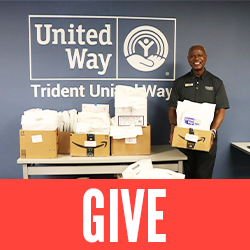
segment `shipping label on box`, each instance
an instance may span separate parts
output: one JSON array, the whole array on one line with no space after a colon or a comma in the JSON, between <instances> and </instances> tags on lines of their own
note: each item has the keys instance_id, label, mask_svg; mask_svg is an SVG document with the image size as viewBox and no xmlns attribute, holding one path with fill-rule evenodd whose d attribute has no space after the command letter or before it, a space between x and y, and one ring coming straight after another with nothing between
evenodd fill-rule
<instances>
[{"instance_id":1,"label":"shipping label on box","mask_svg":"<svg viewBox=\"0 0 250 250\"><path fill-rule=\"evenodd\" d=\"M57 130L51 131L44 131L24 130L20 129L19 133L20 139L20 158L33 159L46 159L57 158L58 154L58 134Z\"/></svg>"},{"instance_id":2,"label":"shipping label on box","mask_svg":"<svg viewBox=\"0 0 250 250\"><path fill-rule=\"evenodd\" d=\"M115 120L116 126L142 126L146 127L147 125L147 107L140 109L136 109L128 107L116 107L115 110Z\"/></svg>"},{"instance_id":3,"label":"shipping label on box","mask_svg":"<svg viewBox=\"0 0 250 250\"><path fill-rule=\"evenodd\" d=\"M174 132L172 144L173 147L177 147L182 148L193 150L197 150L209 152L210 148L211 140L211 131L207 131L203 130L193 129L193 132L190 133L190 129L189 128L185 128L179 127L176 126Z\"/></svg>"},{"instance_id":4,"label":"shipping label on box","mask_svg":"<svg viewBox=\"0 0 250 250\"><path fill-rule=\"evenodd\" d=\"M149 155L151 152L151 127L149 124L147 127L143 127L142 130L143 134L141 135L137 135L136 138L117 139L111 138L111 155L114 156L136 155Z\"/></svg>"},{"instance_id":5,"label":"shipping label on box","mask_svg":"<svg viewBox=\"0 0 250 250\"><path fill-rule=\"evenodd\" d=\"M144 116L132 116L121 115L117 116L118 127L119 126L143 126L144 122Z\"/></svg>"},{"instance_id":6,"label":"shipping label on box","mask_svg":"<svg viewBox=\"0 0 250 250\"><path fill-rule=\"evenodd\" d=\"M103 156L110 156L110 139L109 135L105 135L87 134L74 134L72 133L70 137L70 152L71 156L75 157L88 156L102 157Z\"/></svg>"}]
</instances>

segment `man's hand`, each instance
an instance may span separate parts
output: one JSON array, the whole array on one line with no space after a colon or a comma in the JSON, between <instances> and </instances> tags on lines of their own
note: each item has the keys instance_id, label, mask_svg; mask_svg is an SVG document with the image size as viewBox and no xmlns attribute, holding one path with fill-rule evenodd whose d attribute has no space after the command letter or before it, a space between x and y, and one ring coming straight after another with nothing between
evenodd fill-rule
<instances>
[{"instance_id":1,"label":"man's hand","mask_svg":"<svg viewBox=\"0 0 250 250\"><path fill-rule=\"evenodd\" d=\"M170 135L170 141L169 141L172 146L173 136L173 132L171 130Z\"/></svg>"},{"instance_id":2,"label":"man's hand","mask_svg":"<svg viewBox=\"0 0 250 250\"><path fill-rule=\"evenodd\" d=\"M169 141L172 146L173 135L175 126L176 126L177 120L176 112L176 108L170 107L169 109L168 118L169 116L170 128L170 139Z\"/></svg>"},{"instance_id":3,"label":"man's hand","mask_svg":"<svg viewBox=\"0 0 250 250\"><path fill-rule=\"evenodd\" d=\"M213 141L214 137L213 133L211 133L211 137L210 148L210 150L213 144Z\"/></svg>"}]
</instances>

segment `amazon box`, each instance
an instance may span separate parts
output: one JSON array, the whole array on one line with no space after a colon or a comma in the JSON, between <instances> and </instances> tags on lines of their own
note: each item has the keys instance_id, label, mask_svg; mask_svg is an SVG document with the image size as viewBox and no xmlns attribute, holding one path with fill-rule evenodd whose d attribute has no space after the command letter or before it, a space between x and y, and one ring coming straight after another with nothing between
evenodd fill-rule
<instances>
[{"instance_id":1,"label":"amazon box","mask_svg":"<svg viewBox=\"0 0 250 250\"><path fill-rule=\"evenodd\" d=\"M209 131L194 129L191 132L189 128L184 128L175 126L172 144L173 147L182 148L193 150L197 150L209 152L210 148L211 138L211 131Z\"/></svg>"},{"instance_id":2,"label":"amazon box","mask_svg":"<svg viewBox=\"0 0 250 250\"><path fill-rule=\"evenodd\" d=\"M20 129L19 133L20 139L20 158L25 159L48 159L57 158L58 154L58 134L57 130L50 131L46 131L26 130Z\"/></svg>"},{"instance_id":3,"label":"amazon box","mask_svg":"<svg viewBox=\"0 0 250 250\"><path fill-rule=\"evenodd\" d=\"M111 155L114 156L136 155L149 155L151 152L151 127L148 123L148 126L142 128L143 135L138 135L134 138L131 138L115 139L111 137Z\"/></svg>"},{"instance_id":4,"label":"amazon box","mask_svg":"<svg viewBox=\"0 0 250 250\"><path fill-rule=\"evenodd\" d=\"M70 152L71 156L76 157L80 157L84 156L91 157L99 157L110 156L110 137L109 135L85 134L76 134L72 133L70 136Z\"/></svg>"}]
</instances>

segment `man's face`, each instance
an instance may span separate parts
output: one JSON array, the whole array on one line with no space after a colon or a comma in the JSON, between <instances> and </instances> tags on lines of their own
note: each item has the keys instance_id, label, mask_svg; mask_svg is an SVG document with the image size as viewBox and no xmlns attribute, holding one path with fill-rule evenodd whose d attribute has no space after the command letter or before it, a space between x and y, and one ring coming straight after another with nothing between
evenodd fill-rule
<instances>
[{"instance_id":1,"label":"man's face","mask_svg":"<svg viewBox=\"0 0 250 250\"><path fill-rule=\"evenodd\" d=\"M188 61L190 65L194 72L195 71L204 71L204 67L207 59L207 56L205 51L203 47L198 46L194 46L196 47L191 48L188 54Z\"/></svg>"}]
</instances>

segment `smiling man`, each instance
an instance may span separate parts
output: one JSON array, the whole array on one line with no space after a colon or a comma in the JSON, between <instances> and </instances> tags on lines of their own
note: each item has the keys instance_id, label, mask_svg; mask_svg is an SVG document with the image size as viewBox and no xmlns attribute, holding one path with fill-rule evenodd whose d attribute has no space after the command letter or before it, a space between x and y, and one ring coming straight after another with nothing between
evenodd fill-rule
<instances>
[{"instance_id":1,"label":"smiling man","mask_svg":"<svg viewBox=\"0 0 250 250\"><path fill-rule=\"evenodd\" d=\"M170 106L168 115L171 128L170 133L170 144L172 144L173 134L177 121L176 110L178 101L188 100L193 102L202 103L209 103L216 104L216 108L214 118L211 127L212 134L211 147L209 152L186 149L179 149L188 156L188 160L184 162L185 179L211 179L215 162L217 147L217 131L223 121L225 113L225 109L229 109L229 103L223 82L217 77L206 70L205 66L207 59L207 55L203 46L199 45L194 45L189 50L187 58L190 66L192 68L190 72L179 78L174 82L170 97L169 106Z\"/></svg>"},{"instance_id":2,"label":"smiling man","mask_svg":"<svg viewBox=\"0 0 250 250\"><path fill-rule=\"evenodd\" d=\"M205 69L205 64L207 60L207 56L205 50L202 46L198 45L193 45L189 50L187 58L190 65L192 69L192 72L198 77L199 77L204 73Z\"/></svg>"}]
</instances>

